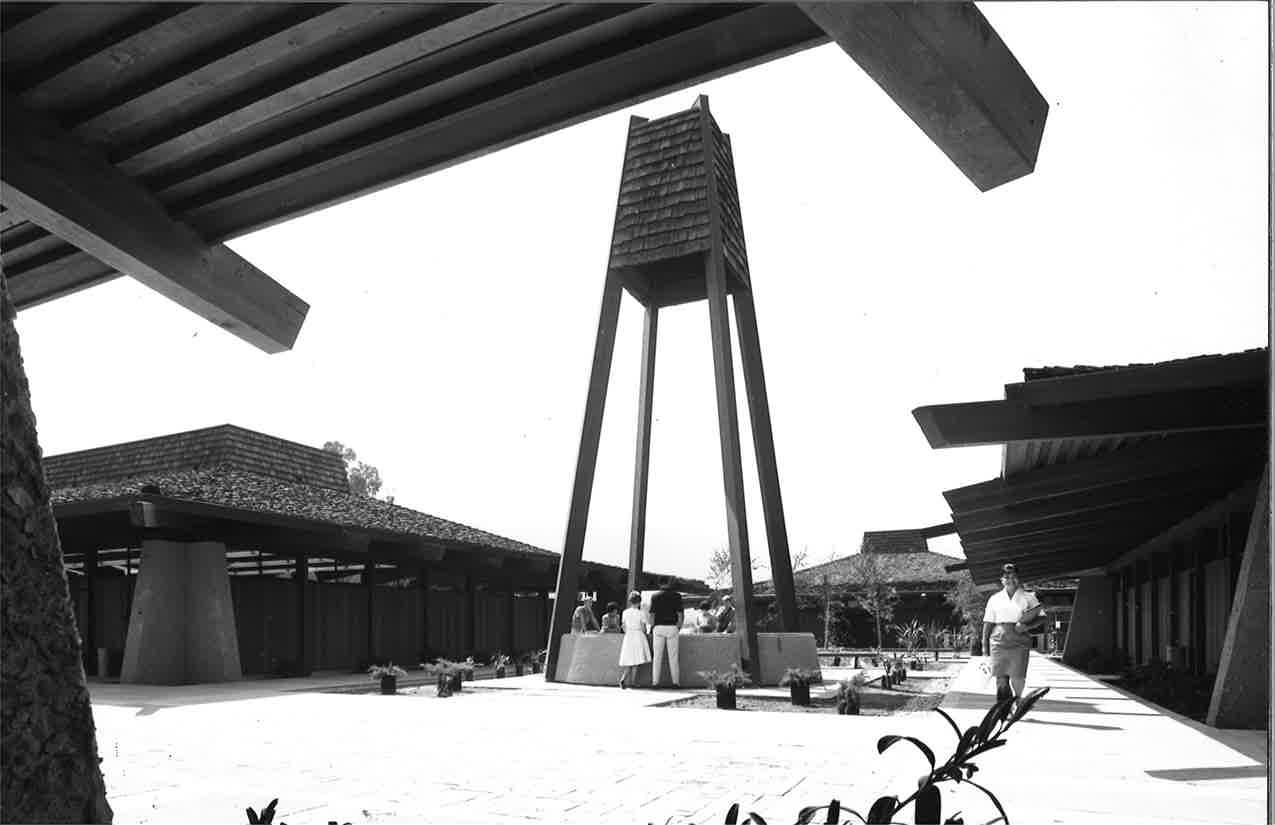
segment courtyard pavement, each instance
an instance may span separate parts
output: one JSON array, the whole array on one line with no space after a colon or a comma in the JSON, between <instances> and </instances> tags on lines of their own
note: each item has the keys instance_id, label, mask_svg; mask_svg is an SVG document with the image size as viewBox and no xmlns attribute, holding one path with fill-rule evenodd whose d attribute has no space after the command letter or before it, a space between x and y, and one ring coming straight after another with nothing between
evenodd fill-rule
<instances>
[{"instance_id":1,"label":"courtyard pavement","mask_svg":"<svg viewBox=\"0 0 1275 825\"><path fill-rule=\"evenodd\" d=\"M379 822L465 823L508 822L721 823L732 801L774 823L792 823L802 806L826 804L832 797L864 814L880 793L909 794L926 765L916 751L902 745L878 756L876 739L894 733L918 736L945 758L956 742L950 727L933 712L887 717L721 711L658 706L691 693L547 684L540 675L470 683L453 698L318 692L363 681L342 675L179 687L90 683L102 765L116 823L226 823L247 821L243 810L280 798L276 823ZM978 780L998 794L1013 823L1259 823L1265 820L1266 757L1264 732L1216 731L1169 714L1045 658L1033 655L1027 685L1052 687L1050 695L1008 734L1009 744L980 758ZM972 663L957 674L944 706L962 726L976 722L991 703L990 689ZM943 818L961 809L967 823L989 821L996 813L979 792L947 784Z\"/></svg>"}]
</instances>

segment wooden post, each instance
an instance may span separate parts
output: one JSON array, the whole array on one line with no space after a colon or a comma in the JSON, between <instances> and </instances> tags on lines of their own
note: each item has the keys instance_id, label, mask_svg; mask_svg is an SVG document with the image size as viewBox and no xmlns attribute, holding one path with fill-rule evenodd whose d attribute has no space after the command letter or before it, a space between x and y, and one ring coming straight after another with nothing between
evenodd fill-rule
<instances>
[{"instance_id":1,"label":"wooden post","mask_svg":"<svg viewBox=\"0 0 1275 825\"><path fill-rule=\"evenodd\" d=\"M650 447L658 323L658 307L649 304L646 308L643 336L643 348L639 397L638 425L630 545L629 568L626 593L638 590L638 582L643 569L643 565L649 471Z\"/></svg>"},{"instance_id":2,"label":"wooden post","mask_svg":"<svg viewBox=\"0 0 1275 825\"><path fill-rule=\"evenodd\" d=\"M1197 536L1193 543L1193 559L1194 563L1192 587L1193 592L1192 605L1192 638L1194 670L1197 675L1205 673L1207 666L1205 643L1205 618L1204 601L1206 592L1204 571L1203 544L1207 539L1207 533Z\"/></svg>"},{"instance_id":3,"label":"wooden post","mask_svg":"<svg viewBox=\"0 0 1275 825\"><path fill-rule=\"evenodd\" d=\"M570 504L557 580L554 606L550 622L545 671L546 681L555 681L559 637L569 631L571 616L578 592L577 579L582 554L613 352L621 297L621 283L616 273L608 272L604 286L595 345Z\"/></svg>"},{"instance_id":4,"label":"wooden post","mask_svg":"<svg viewBox=\"0 0 1275 825\"><path fill-rule=\"evenodd\" d=\"M715 188L711 185L708 189L710 247L706 261L706 280L723 471L728 540L731 554L737 632L743 635L743 657L749 660L749 671L754 683L761 684L761 666L757 655L756 630L752 617L752 574L746 517L741 455L728 308L726 301L728 288L721 233L720 209ZM701 139L706 154L706 167L711 169L713 140L706 98L700 97Z\"/></svg>"},{"instance_id":5,"label":"wooden post","mask_svg":"<svg viewBox=\"0 0 1275 825\"><path fill-rule=\"evenodd\" d=\"M370 662L376 654L375 647L375 620L376 616L375 605L375 562L369 561L364 563L363 581L367 602L367 631L366 635L367 651L367 657Z\"/></svg>"},{"instance_id":6,"label":"wooden post","mask_svg":"<svg viewBox=\"0 0 1275 825\"><path fill-rule=\"evenodd\" d=\"M307 634L308 613L307 606L307 592L309 569L308 557L303 554L296 557L295 573L297 592L297 659L298 675L309 675L311 671Z\"/></svg>"},{"instance_id":7,"label":"wooden post","mask_svg":"<svg viewBox=\"0 0 1275 825\"><path fill-rule=\"evenodd\" d=\"M740 355L751 422L774 590L782 629L787 632L798 632L799 625L791 560L777 469L777 462L752 291L737 291L733 297L740 344Z\"/></svg>"},{"instance_id":8,"label":"wooden post","mask_svg":"<svg viewBox=\"0 0 1275 825\"><path fill-rule=\"evenodd\" d=\"M1148 559L1148 575L1150 603L1150 614L1149 618L1151 647L1149 659L1162 659L1163 650L1161 645L1160 630L1161 605L1159 595L1157 555L1153 553Z\"/></svg>"},{"instance_id":9,"label":"wooden post","mask_svg":"<svg viewBox=\"0 0 1275 825\"><path fill-rule=\"evenodd\" d=\"M429 568L421 567L418 576L418 582L421 592L421 608L422 612L421 635L421 653L433 652L430 648L429 619L430 585Z\"/></svg>"},{"instance_id":10,"label":"wooden post","mask_svg":"<svg viewBox=\"0 0 1275 825\"><path fill-rule=\"evenodd\" d=\"M508 655L512 656L516 655L516 634L517 626L515 613L516 607L516 586L515 581L511 576L507 583L506 643L504 650Z\"/></svg>"},{"instance_id":11,"label":"wooden post","mask_svg":"<svg viewBox=\"0 0 1275 825\"><path fill-rule=\"evenodd\" d=\"M96 593L98 581L98 549L94 547L87 550L84 556L84 578L86 593L83 635L84 639L83 657L86 663L86 672L92 672L99 678L107 677L108 673L97 673L97 646Z\"/></svg>"},{"instance_id":12,"label":"wooden post","mask_svg":"<svg viewBox=\"0 0 1275 825\"><path fill-rule=\"evenodd\" d=\"M465 576L465 601L462 639L463 643L462 656L473 655L474 651L476 631L476 621L477 583L472 576Z\"/></svg>"}]
</instances>

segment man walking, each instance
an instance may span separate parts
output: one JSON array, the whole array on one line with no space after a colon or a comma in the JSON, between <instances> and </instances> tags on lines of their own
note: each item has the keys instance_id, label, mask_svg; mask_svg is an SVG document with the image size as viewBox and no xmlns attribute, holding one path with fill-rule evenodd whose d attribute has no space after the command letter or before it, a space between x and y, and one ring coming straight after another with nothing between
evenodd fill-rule
<instances>
[{"instance_id":1,"label":"man walking","mask_svg":"<svg viewBox=\"0 0 1275 825\"><path fill-rule=\"evenodd\" d=\"M651 601L653 648L653 687L659 687L662 675L663 653L667 649L673 687L680 687L679 652L678 646L679 634L683 619L683 607L681 594L672 589L671 579L665 578L660 581L659 591L652 596Z\"/></svg>"},{"instance_id":2,"label":"man walking","mask_svg":"<svg viewBox=\"0 0 1275 825\"><path fill-rule=\"evenodd\" d=\"M731 633L735 632L735 610L732 595L724 595L722 598L722 606L717 616L717 631L720 633Z\"/></svg>"}]
</instances>

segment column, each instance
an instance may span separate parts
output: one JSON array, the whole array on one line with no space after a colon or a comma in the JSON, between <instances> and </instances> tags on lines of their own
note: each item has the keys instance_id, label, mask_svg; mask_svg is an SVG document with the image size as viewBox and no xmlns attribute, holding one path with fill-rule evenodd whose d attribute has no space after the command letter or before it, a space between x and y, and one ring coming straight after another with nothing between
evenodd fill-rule
<instances>
[{"instance_id":1,"label":"column","mask_svg":"<svg viewBox=\"0 0 1275 825\"><path fill-rule=\"evenodd\" d=\"M1074 667L1086 659L1090 650L1094 650L1103 657L1110 657L1114 652L1112 644L1114 627L1113 602L1114 587L1110 577L1103 575L1081 577L1079 580L1063 651L1063 663Z\"/></svg>"}]
</instances>

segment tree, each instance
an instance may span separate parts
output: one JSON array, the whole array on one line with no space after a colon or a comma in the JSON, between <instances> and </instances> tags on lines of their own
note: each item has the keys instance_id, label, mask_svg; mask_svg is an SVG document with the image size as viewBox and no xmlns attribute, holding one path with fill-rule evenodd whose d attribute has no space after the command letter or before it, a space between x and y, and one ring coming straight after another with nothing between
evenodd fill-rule
<instances>
[{"instance_id":1,"label":"tree","mask_svg":"<svg viewBox=\"0 0 1275 825\"><path fill-rule=\"evenodd\" d=\"M953 609L953 615L960 618L972 638L981 641L982 622L989 593L980 592L976 587L970 575L966 572L961 574L957 582L945 595L945 600Z\"/></svg>"},{"instance_id":2,"label":"tree","mask_svg":"<svg viewBox=\"0 0 1275 825\"><path fill-rule=\"evenodd\" d=\"M718 546L711 552L706 582L715 589L724 589L729 587L733 580L730 552L727 546ZM804 547L799 551L791 556L791 566L794 571L801 569L806 563L808 556L808 548ZM758 556L754 555L750 560L750 566L756 580L758 572L769 571L769 565Z\"/></svg>"},{"instance_id":3,"label":"tree","mask_svg":"<svg viewBox=\"0 0 1275 825\"><path fill-rule=\"evenodd\" d=\"M346 464L347 479L350 490L353 494L375 498L382 486L382 482L378 469L373 466L357 460L356 452L338 441L328 441L323 446L323 450L340 456Z\"/></svg>"},{"instance_id":4,"label":"tree","mask_svg":"<svg viewBox=\"0 0 1275 825\"><path fill-rule=\"evenodd\" d=\"M0 822L112 822L99 763L94 721L82 664L82 653L42 461L7 283L0 273L0 403L4 422L0 430L3 552L0 556L0 646L2 758L0 762Z\"/></svg>"},{"instance_id":5,"label":"tree","mask_svg":"<svg viewBox=\"0 0 1275 825\"><path fill-rule=\"evenodd\" d=\"M879 652L882 646L882 624L893 619L894 609L899 600L898 592L888 579L877 554L861 552L857 555L856 563L851 566L849 591L852 599L874 618L876 633L876 646Z\"/></svg>"}]
</instances>

